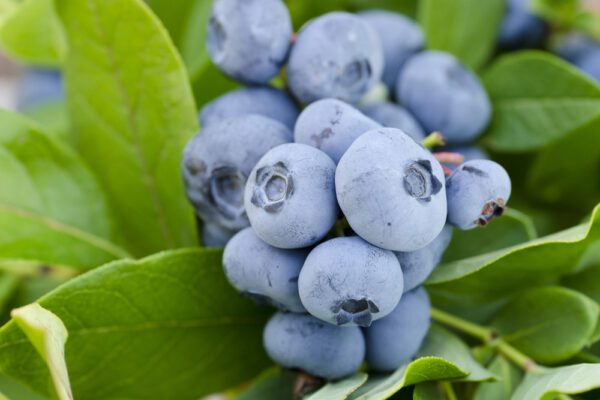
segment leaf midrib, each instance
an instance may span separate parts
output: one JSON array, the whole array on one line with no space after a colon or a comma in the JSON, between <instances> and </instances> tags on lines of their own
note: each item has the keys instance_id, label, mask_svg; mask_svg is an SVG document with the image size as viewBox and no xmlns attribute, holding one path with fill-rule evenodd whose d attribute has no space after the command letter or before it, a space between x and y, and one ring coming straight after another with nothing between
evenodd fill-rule
<instances>
[{"instance_id":1,"label":"leaf midrib","mask_svg":"<svg viewBox=\"0 0 600 400\"><path fill-rule=\"evenodd\" d=\"M130 254L116 245L100 237L76 227L65 223L53 218L48 217L35 212L0 202L0 213L5 212L19 217L28 219L43 224L51 229L68 235L78 240L86 243L118 258L133 258Z\"/></svg>"}]
</instances>

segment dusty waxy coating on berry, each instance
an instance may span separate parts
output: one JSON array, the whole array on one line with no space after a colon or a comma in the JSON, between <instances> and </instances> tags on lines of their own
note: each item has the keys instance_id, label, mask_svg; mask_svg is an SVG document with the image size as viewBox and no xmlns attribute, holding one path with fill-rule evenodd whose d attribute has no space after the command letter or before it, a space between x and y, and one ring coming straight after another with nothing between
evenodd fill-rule
<instances>
[{"instance_id":1,"label":"dusty waxy coating on berry","mask_svg":"<svg viewBox=\"0 0 600 400\"><path fill-rule=\"evenodd\" d=\"M187 196L194 207L197 215L206 222L216 224L225 230L234 231L244 228L248 225L244 204L244 193L247 177L256 163L267 151L276 146L288 142L291 138L291 133L282 123L260 115L248 114L224 119L206 127L188 143L185 150L182 170Z\"/></svg>"},{"instance_id":2,"label":"dusty waxy coating on berry","mask_svg":"<svg viewBox=\"0 0 600 400\"><path fill-rule=\"evenodd\" d=\"M293 178L284 163L279 162L274 165L262 167L256 171L256 182L251 201L253 205L261 208L270 213L275 213L280 211L283 207L286 201L293 193Z\"/></svg>"},{"instance_id":3,"label":"dusty waxy coating on berry","mask_svg":"<svg viewBox=\"0 0 600 400\"><path fill-rule=\"evenodd\" d=\"M492 161L486 160L471 160L458 167L447 180L448 222L462 229L469 229L479 226L485 226L494 219L502 215L511 192L511 182L509 176L502 166Z\"/></svg>"},{"instance_id":4,"label":"dusty waxy coating on berry","mask_svg":"<svg viewBox=\"0 0 600 400\"><path fill-rule=\"evenodd\" d=\"M307 310L316 317L333 324L347 326L356 325L366 327L374 321L387 315L396 305L402 294L403 288L403 276L401 267L393 253L376 247L355 236L332 239L321 244L311 251L301 271L298 285L301 299Z\"/></svg>"}]
</instances>

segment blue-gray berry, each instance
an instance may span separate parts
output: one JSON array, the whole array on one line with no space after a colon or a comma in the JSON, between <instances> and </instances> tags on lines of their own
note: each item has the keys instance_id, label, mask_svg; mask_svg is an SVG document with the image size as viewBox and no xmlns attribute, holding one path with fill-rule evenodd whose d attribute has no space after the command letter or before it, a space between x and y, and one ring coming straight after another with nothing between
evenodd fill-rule
<instances>
[{"instance_id":1,"label":"blue-gray berry","mask_svg":"<svg viewBox=\"0 0 600 400\"><path fill-rule=\"evenodd\" d=\"M382 10L369 10L359 13L359 16L371 26L377 33L382 44L384 55L385 64L382 79L388 88L393 91L399 72L407 59L424 48L425 42L423 33L419 25L410 19L400 14Z\"/></svg>"},{"instance_id":2,"label":"blue-gray berry","mask_svg":"<svg viewBox=\"0 0 600 400\"><path fill-rule=\"evenodd\" d=\"M308 253L306 250L286 250L273 247L261 240L251 228L246 228L235 235L226 246L223 257L223 263L226 275L230 283L240 292L252 298L258 302L272 305L284 311L299 312L305 312L298 293L298 276Z\"/></svg>"},{"instance_id":3,"label":"blue-gray berry","mask_svg":"<svg viewBox=\"0 0 600 400\"><path fill-rule=\"evenodd\" d=\"M337 163L343 154L353 142L357 138L365 132L381 126L376 122L364 115L356 108L342 101L330 98L314 102L304 109L297 120L294 131L294 138L297 143L302 143L316 147L328 155Z\"/></svg>"},{"instance_id":4,"label":"blue-gray berry","mask_svg":"<svg viewBox=\"0 0 600 400\"><path fill-rule=\"evenodd\" d=\"M208 27L207 46L211 59L224 73L241 82L249 84L265 84L278 74L286 60L291 43L292 27L290 16L285 4L280 0L215 0Z\"/></svg>"},{"instance_id":5,"label":"blue-gray berry","mask_svg":"<svg viewBox=\"0 0 600 400\"><path fill-rule=\"evenodd\" d=\"M571 33L561 37L554 46L553 50L556 54L570 62L576 66L593 79L600 82L600 43L588 36L581 34Z\"/></svg>"},{"instance_id":6,"label":"blue-gray berry","mask_svg":"<svg viewBox=\"0 0 600 400\"><path fill-rule=\"evenodd\" d=\"M366 242L357 236L335 238L322 243L311 251L301 271L299 281L299 293L303 304L310 314L332 324L348 326L356 325L365 327L370 325L372 321L382 318L391 312L398 303L403 293L403 274L399 263L393 252L381 249Z\"/></svg>"},{"instance_id":7,"label":"blue-gray berry","mask_svg":"<svg viewBox=\"0 0 600 400\"><path fill-rule=\"evenodd\" d=\"M505 15L500 28L498 43L501 48L507 50L512 50L536 47L542 42L547 31L547 27L543 19L532 12L531 7L532 0L508 0Z\"/></svg>"},{"instance_id":8,"label":"blue-gray berry","mask_svg":"<svg viewBox=\"0 0 600 400\"><path fill-rule=\"evenodd\" d=\"M330 380L337 380L350 375L357 371L363 361L365 354L365 340L359 327L337 327L321 321L309 315L282 313L277 313L269 321L264 329L263 340L264 346L270 358L280 365L287 368L300 369L310 374Z\"/></svg>"},{"instance_id":9,"label":"blue-gray berry","mask_svg":"<svg viewBox=\"0 0 600 400\"><path fill-rule=\"evenodd\" d=\"M366 22L354 15L342 12L333 12L321 16L308 23L300 32L291 52L287 71L288 83L292 92L301 102L308 103L325 98L336 98L349 102L356 102L372 88L381 78L384 63L382 46L376 33Z\"/></svg>"},{"instance_id":10,"label":"blue-gray berry","mask_svg":"<svg viewBox=\"0 0 600 400\"><path fill-rule=\"evenodd\" d=\"M441 166L431 153L401 131L393 128L380 128L368 132L359 137L349 148L339 162L336 172L336 187L338 202L352 229L361 237L376 246L395 251L414 251L427 245L439 235L445 223L447 214L444 173Z\"/></svg>"},{"instance_id":11,"label":"blue-gray berry","mask_svg":"<svg viewBox=\"0 0 600 400\"><path fill-rule=\"evenodd\" d=\"M271 87L249 87L235 90L225 94L205 105L201 111L199 117L201 126L205 127L213 123L218 122L226 118L248 114L259 114L276 120L287 126L291 130L293 130L299 111L292 98L282 91Z\"/></svg>"},{"instance_id":12,"label":"blue-gray berry","mask_svg":"<svg viewBox=\"0 0 600 400\"><path fill-rule=\"evenodd\" d=\"M396 128L401 130L418 142L419 142L425 138L426 134L425 132L418 122L410 113L410 112L401 106L390 102L377 102L364 105L360 108L363 113L385 127Z\"/></svg>"},{"instance_id":13,"label":"blue-gray berry","mask_svg":"<svg viewBox=\"0 0 600 400\"><path fill-rule=\"evenodd\" d=\"M448 222L461 229L469 229L479 226L485 226L493 219L502 215L511 192L511 182L509 176L503 167L493 161L485 160L475 160L466 162L456 169L447 180Z\"/></svg>"},{"instance_id":14,"label":"blue-gray berry","mask_svg":"<svg viewBox=\"0 0 600 400\"><path fill-rule=\"evenodd\" d=\"M211 223L204 223L202 227L202 244L206 247L224 247L228 242L235 234L237 232L222 227L217 224Z\"/></svg>"},{"instance_id":15,"label":"blue-gray berry","mask_svg":"<svg viewBox=\"0 0 600 400\"><path fill-rule=\"evenodd\" d=\"M182 168L187 197L194 207L197 215L205 221L217 224L226 229L239 230L249 225L244 208L243 197L246 179L258 160L269 150L278 145L291 141L292 133L281 123L261 115L249 114L237 117L229 118L206 127L189 142L184 152Z\"/></svg>"},{"instance_id":16,"label":"blue-gray berry","mask_svg":"<svg viewBox=\"0 0 600 400\"><path fill-rule=\"evenodd\" d=\"M371 327L365 330L365 338L367 345L367 363L371 369L379 371L393 371L410 362L417 353L423 342L430 327L430 313L431 307L429 298L423 287L404 294L397 307L386 317L373 323Z\"/></svg>"},{"instance_id":17,"label":"blue-gray berry","mask_svg":"<svg viewBox=\"0 0 600 400\"><path fill-rule=\"evenodd\" d=\"M404 291L407 292L412 290L423 283L439 263L452 238L452 226L446 225L439 235L429 244L423 248L412 252L397 252L395 253L401 266L404 279Z\"/></svg>"},{"instance_id":18,"label":"blue-gray berry","mask_svg":"<svg viewBox=\"0 0 600 400\"><path fill-rule=\"evenodd\" d=\"M491 106L489 98L477 76L469 70L452 55L438 51L425 51L414 56L407 61L399 76L396 88L396 95L400 103L406 107L417 119L427 132L440 131L450 143L460 143L474 140L482 133L488 124L491 117Z\"/></svg>"},{"instance_id":19,"label":"blue-gray berry","mask_svg":"<svg viewBox=\"0 0 600 400\"><path fill-rule=\"evenodd\" d=\"M256 165L249 176L245 191L245 208L252 227L260 238L273 246L281 248L300 248L310 246L321 240L334 225L339 213L335 193L335 163L324 153L313 147L297 143L291 143L276 147L265 154Z\"/></svg>"},{"instance_id":20,"label":"blue-gray berry","mask_svg":"<svg viewBox=\"0 0 600 400\"><path fill-rule=\"evenodd\" d=\"M56 70L46 69L26 69L19 83L18 94L17 100L19 109L26 109L41 104L58 100L64 97L64 90L62 76L60 72Z\"/></svg>"}]
</instances>

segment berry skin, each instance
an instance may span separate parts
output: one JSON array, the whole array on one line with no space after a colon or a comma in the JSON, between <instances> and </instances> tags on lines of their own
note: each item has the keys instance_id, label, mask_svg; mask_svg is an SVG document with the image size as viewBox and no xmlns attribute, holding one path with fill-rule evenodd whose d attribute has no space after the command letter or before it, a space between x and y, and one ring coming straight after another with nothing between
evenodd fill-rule
<instances>
[{"instance_id":1,"label":"berry skin","mask_svg":"<svg viewBox=\"0 0 600 400\"><path fill-rule=\"evenodd\" d=\"M276 248L267 244L258 237L251 228L246 228L235 235L226 246L223 257L223 262L226 275L230 283L240 292L254 299L258 302L273 305L281 310L301 313L305 311L298 294L298 276L308 253L306 250L285 250Z\"/></svg>"},{"instance_id":2,"label":"berry skin","mask_svg":"<svg viewBox=\"0 0 600 400\"><path fill-rule=\"evenodd\" d=\"M561 57L572 63L593 79L600 82L600 43L587 36L579 34L571 33L562 37L555 46L554 51Z\"/></svg>"},{"instance_id":3,"label":"berry skin","mask_svg":"<svg viewBox=\"0 0 600 400\"><path fill-rule=\"evenodd\" d=\"M409 59L400 73L396 88L396 95L400 103L404 105L417 119L427 132L440 131L450 143L457 143L472 141L480 135L489 122L491 115L491 106L490 101L479 79L453 56L447 53L436 51L425 51Z\"/></svg>"},{"instance_id":4,"label":"berry skin","mask_svg":"<svg viewBox=\"0 0 600 400\"><path fill-rule=\"evenodd\" d=\"M357 237L340 237L324 242L312 250L307 258L301 271L298 284L300 296L303 304L310 314L324 321L337 325L352 326L356 325L366 327L373 321L384 317L392 311L402 296L403 288L403 275L400 265L392 252L378 248Z\"/></svg>"},{"instance_id":5,"label":"berry skin","mask_svg":"<svg viewBox=\"0 0 600 400\"><path fill-rule=\"evenodd\" d=\"M338 202L352 229L361 237L372 244L385 249L405 252L418 250L433 241L441 231L445 223L447 213L444 174L441 166L433 155L400 130L392 128L381 128L367 132L359 137L349 148L339 162L336 172L336 187Z\"/></svg>"},{"instance_id":6,"label":"berry skin","mask_svg":"<svg viewBox=\"0 0 600 400\"><path fill-rule=\"evenodd\" d=\"M235 234L237 232L223 228L217 224L211 223L205 223L202 227L202 244L206 247L214 247L221 248L225 246L228 242Z\"/></svg>"},{"instance_id":7,"label":"berry skin","mask_svg":"<svg viewBox=\"0 0 600 400\"><path fill-rule=\"evenodd\" d=\"M336 201L334 184L335 164L326 154L313 147L296 143L292 143L279 146L271 150L262 157L250 174L245 190L245 208L252 227L261 239L273 246L286 249L308 247L320 241L334 225L339 212Z\"/></svg>"},{"instance_id":8,"label":"berry skin","mask_svg":"<svg viewBox=\"0 0 600 400\"><path fill-rule=\"evenodd\" d=\"M336 99L323 99L312 103L302 111L296 123L294 131L294 138L297 143L303 143L315 147L329 155L337 163L352 142L366 131L380 127L379 123L365 116L355 107Z\"/></svg>"},{"instance_id":9,"label":"berry skin","mask_svg":"<svg viewBox=\"0 0 600 400\"><path fill-rule=\"evenodd\" d=\"M403 15L382 10L371 10L359 13L360 18L367 22L377 33L382 45L385 63L382 80L390 90L393 90L400 70L407 59L424 48L425 42L423 33L419 25Z\"/></svg>"},{"instance_id":10,"label":"berry skin","mask_svg":"<svg viewBox=\"0 0 600 400\"><path fill-rule=\"evenodd\" d=\"M452 226L446 225L438 236L429 244L423 248L412 252L397 252L395 253L401 266L404 279L404 293L409 292L422 284L440 262L444 252L448 246L452 237Z\"/></svg>"},{"instance_id":11,"label":"berry skin","mask_svg":"<svg viewBox=\"0 0 600 400\"><path fill-rule=\"evenodd\" d=\"M24 74L21 80L18 95L18 106L21 110L36 106L41 104L58 100L64 97L64 90L61 72L56 70L44 69L27 69Z\"/></svg>"},{"instance_id":12,"label":"berry skin","mask_svg":"<svg viewBox=\"0 0 600 400\"><path fill-rule=\"evenodd\" d=\"M291 52L287 71L288 83L293 94L303 103L308 103L325 98L335 98L352 103L356 102L372 88L381 78L384 63L382 46L376 33L366 22L354 15L342 12L335 12L326 14L311 21L301 30Z\"/></svg>"},{"instance_id":13,"label":"berry skin","mask_svg":"<svg viewBox=\"0 0 600 400\"><path fill-rule=\"evenodd\" d=\"M282 124L274 120L258 115L251 114L223 120L207 127L189 141L184 152L182 168L187 197L194 207L197 215L207 222L215 223L228 230L238 230L248 226L248 220L244 211L243 196L246 178L258 160L269 150L278 145L291 141L292 133Z\"/></svg>"},{"instance_id":14,"label":"berry skin","mask_svg":"<svg viewBox=\"0 0 600 400\"><path fill-rule=\"evenodd\" d=\"M359 327L337 327L321 321L309 315L282 313L277 313L268 321L263 334L263 343L268 355L272 360L286 368L300 369L310 374L330 380L337 380L350 375L357 371L365 357L365 340Z\"/></svg>"},{"instance_id":15,"label":"berry skin","mask_svg":"<svg viewBox=\"0 0 600 400\"><path fill-rule=\"evenodd\" d=\"M496 217L501 216L511 193L511 181L505 169L495 162L487 160L475 160L466 162L457 168L447 180L448 222L461 229L469 229L479 226L484 226Z\"/></svg>"},{"instance_id":16,"label":"berry skin","mask_svg":"<svg viewBox=\"0 0 600 400\"><path fill-rule=\"evenodd\" d=\"M386 317L373 323L371 327L365 330L365 338L367 346L367 363L371 369L379 371L392 371L409 362L416 355L424 340L431 324L430 319L430 301L426 291L422 287L404 294L397 307Z\"/></svg>"},{"instance_id":17,"label":"berry skin","mask_svg":"<svg viewBox=\"0 0 600 400\"><path fill-rule=\"evenodd\" d=\"M235 90L225 94L209 103L204 106L200 113L199 117L201 126L204 127L227 118L248 114L258 114L271 118L280 122L292 130L299 114L299 110L293 100L283 91L269 87L249 87Z\"/></svg>"},{"instance_id":18,"label":"berry skin","mask_svg":"<svg viewBox=\"0 0 600 400\"><path fill-rule=\"evenodd\" d=\"M395 128L400 129L416 141L419 142L424 139L426 135L425 132L418 122L407 110L400 106L390 102L378 102L365 105L361 107L361 111L366 115L386 127Z\"/></svg>"},{"instance_id":19,"label":"berry skin","mask_svg":"<svg viewBox=\"0 0 600 400\"><path fill-rule=\"evenodd\" d=\"M285 4L280 0L216 0L213 5L211 17L209 22L207 38L207 48L212 61L226 74L242 83L251 84L265 84L278 74L286 60L291 43L292 27L290 16Z\"/></svg>"},{"instance_id":20,"label":"berry skin","mask_svg":"<svg viewBox=\"0 0 600 400\"><path fill-rule=\"evenodd\" d=\"M547 27L545 23L542 19L531 12L530 7L533 0L508 0L507 5L506 12L500 28L498 43L501 48L507 50L512 50L535 47L541 43L547 31Z\"/></svg>"}]
</instances>

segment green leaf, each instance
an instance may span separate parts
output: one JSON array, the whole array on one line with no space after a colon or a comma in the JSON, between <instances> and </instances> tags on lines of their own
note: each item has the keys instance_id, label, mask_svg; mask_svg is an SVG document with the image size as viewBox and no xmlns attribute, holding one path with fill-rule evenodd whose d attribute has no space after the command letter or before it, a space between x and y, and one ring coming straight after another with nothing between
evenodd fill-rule
<instances>
[{"instance_id":1,"label":"green leaf","mask_svg":"<svg viewBox=\"0 0 600 400\"><path fill-rule=\"evenodd\" d=\"M0 109L0 171L0 258L3 262L24 260L86 268L91 268L114 259L128 257L127 253L111 242L115 237L113 219L102 191L80 158L68 148L47 136L33 123L15 114Z\"/></svg>"},{"instance_id":2,"label":"green leaf","mask_svg":"<svg viewBox=\"0 0 600 400\"><path fill-rule=\"evenodd\" d=\"M195 243L196 237L192 210L185 199L180 171L182 151L186 142L197 130L196 110L184 66L168 36L154 15L140 0L57 0L58 10L66 28L70 49L65 65L67 94L79 149L108 192L131 250L136 255L144 255L167 248L174 248Z\"/></svg>"},{"instance_id":3,"label":"green leaf","mask_svg":"<svg viewBox=\"0 0 600 400\"><path fill-rule=\"evenodd\" d=\"M24 0L5 17L0 20L0 45L6 53L24 62L44 66L56 66L61 62L67 50L66 40L54 6L54 0Z\"/></svg>"},{"instance_id":4,"label":"green leaf","mask_svg":"<svg viewBox=\"0 0 600 400\"><path fill-rule=\"evenodd\" d=\"M185 249L164 252L139 261L125 260L112 263L74 279L42 298L39 303L62 319L69 333L66 349L66 358L75 398L198 398L239 384L256 375L270 364L262 348L262 329L271 310L258 308L249 301L240 297L225 279L221 265L222 251L198 249ZM22 332L12 322L0 329L0 371L42 393L47 393L48 375L33 347L26 341Z\"/></svg>"},{"instance_id":5,"label":"green leaf","mask_svg":"<svg viewBox=\"0 0 600 400\"><path fill-rule=\"evenodd\" d=\"M67 105L65 101L57 101L42 104L29 108L23 111L23 114L43 128L45 133L54 138L70 146L74 147L75 145L70 131L69 118L67 110Z\"/></svg>"},{"instance_id":6,"label":"green leaf","mask_svg":"<svg viewBox=\"0 0 600 400\"><path fill-rule=\"evenodd\" d=\"M1 374L0 375L0 392L6 397L3 399L0 395L0 400L5 400L5 399L12 400L47 400L47 398L41 396L33 392L28 388L16 382Z\"/></svg>"},{"instance_id":7,"label":"green leaf","mask_svg":"<svg viewBox=\"0 0 600 400\"><path fill-rule=\"evenodd\" d=\"M473 398L475 400L510 400L511 397L516 388L523 378L523 374L519 369L504 358L498 355L494 359L488 367L490 371L499 377L499 380L495 382L485 382L478 385Z\"/></svg>"},{"instance_id":8,"label":"green leaf","mask_svg":"<svg viewBox=\"0 0 600 400\"><path fill-rule=\"evenodd\" d=\"M263 373L249 388L236 397L236 400L293 400L293 386L297 373L291 371L278 368L272 368Z\"/></svg>"},{"instance_id":9,"label":"green leaf","mask_svg":"<svg viewBox=\"0 0 600 400\"><path fill-rule=\"evenodd\" d=\"M570 207L577 210L586 209L593 206L600 197L600 138L598 134L600 128L600 112L595 118L548 145L537 156L528 173L526 188L528 192L534 199L538 199L545 203L561 207Z\"/></svg>"},{"instance_id":10,"label":"green leaf","mask_svg":"<svg viewBox=\"0 0 600 400\"><path fill-rule=\"evenodd\" d=\"M504 339L512 345L537 361L548 364L563 361L573 356L586 345L598 322L599 308L597 304L587 297L573 290L559 287L547 287L529 290L515 297L497 314L492 323Z\"/></svg>"},{"instance_id":11,"label":"green leaf","mask_svg":"<svg viewBox=\"0 0 600 400\"><path fill-rule=\"evenodd\" d=\"M474 256L518 244L535 239L537 236L533 222L528 216L514 209L508 208L504 216L494 221L484 229L462 230L454 229L452 240L444 255L444 262L447 262Z\"/></svg>"},{"instance_id":12,"label":"green leaf","mask_svg":"<svg viewBox=\"0 0 600 400\"><path fill-rule=\"evenodd\" d=\"M19 280L16 275L4 271L0 271L0 312L5 312L6 308L13 296L16 292L19 286Z\"/></svg>"},{"instance_id":13,"label":"green leaf","mask_svg":"<svg viewBox=\"0 0 600 400\"><path fill-rule=\"evenodd\" d=\"M484 141L495 150L513 152L533 150L544 146L568 134L572 131L588 123L600 115L600 86L573 66L557 57L545 52L533 51L510 53L498 59L484 75L484 82L493 103L494 112L492 122Z\"/></svg>"},{"instance_id":14,"label":"green leaf","mask_svg":"<svg viewBox=\"0 0 600 400\"><path fill-rule=\"evenodd\" d=\"M425 382L415 385L413 393L413 400L446 400L446 396L442 387L438 382Z\"/></svg>"},{"instance_id":15,"label":"green leaf","mask_svg":"<svg viewBox=\"0 0 600 400\"><path fill-rule=\"evenodd\" d=\"M461 379L467 381L480 381L493 380L494 376L474 360L467 346L458 338L446 330L436 325L433 325L420 351L417 359L406 366L400 368L390 375L372 375L365 385L352 394L350 398L354 400L371 400L386 399L404 387L410 386L421 382L451 379Z\"/></svg>"},{"instance_id":16,"label":"green leaf","mask_svg":"<svg viewBox=\"0 0 600 400\"><path fill-rule=\"evenodd\" d=\"M459 304L477 304L481 306L486 303L494 302L516 292L538 286L544 286L557 283L561 277L579 270L578 262L590 246L600 239L600 206L597 206L589 223L584 224L527 243L473 257L444 264L436 268L427 282L430 292L437 301L444 301L446 305Z\"/></svg>"},{"instance_id":17,"label":"green leaf","mask_svg":"<svg viewBox=\"0 0 600 400\"><path fill-rule=\"evenodd\" d=\"M543 373L530 374L526 376L524 380L518 387L511 400L552 400L557 394L577 394L586 392L600 387L600 364L579 364L544 370Z\"/></svg>"},{"instance_id":18,"label":"green leaf","mask_svg":"<svg viewBox=\"0 0 600 400\"><path fill-rule=\"evenodd\" d=\"M598 303L600 303L600 264L598 264L585 269L582 271L576 274L568 276L562 279L561 284L580 292L591 298Z\"/></svg>"},{"instance_id":19,"label":"green leaf","mask_svg":"<svg viewBox=\"0 0 600 400\"><path fill-rule=\"evenodd\" d=\"M64 356L64 347L68 337L68 332L61 320L51 312L45 309L38 304L36 303L14 310L11 314L14 321L23 332L46 364L52 378L54 392L59 400L72 400L73 398Z\"/></svg>"},{"instance_id":20,"label":"green leaf","mask_svg":"<svg viewBox=\"0 0 600 400\"><path fill-rule=\"evenodd\" d=\"M530 4L531 10L538 15L542 16L543 18L556 24L567 24L575 17L579 10L580 6L580 0L532 0Z\"/></svg>"},{"instance_id":21,"label":"green leaf","mask_svg":"<svg viewBox=\"0 0 600 400\"><path fill-rule=\"evenodd\" d=\"M425 34L428 49L442 50L453 54L469 67L476 69L483 65L491 56L496 44L497 33L504 14L505 6L504 0L422 0L419 4L418 16Z\"/></svg>"},{"instance_id":22,"label":"green leaf","mask_svg":"<svg viewBox=\"0 0 600 400\"><path fill-rule=\"evenodd\" d=\"M321 389L304 399L307 400L344 400L366 382L368 376L367 374L359 372L339 382L331 382L327 384Z\"/></svg>"}]
</instances>

